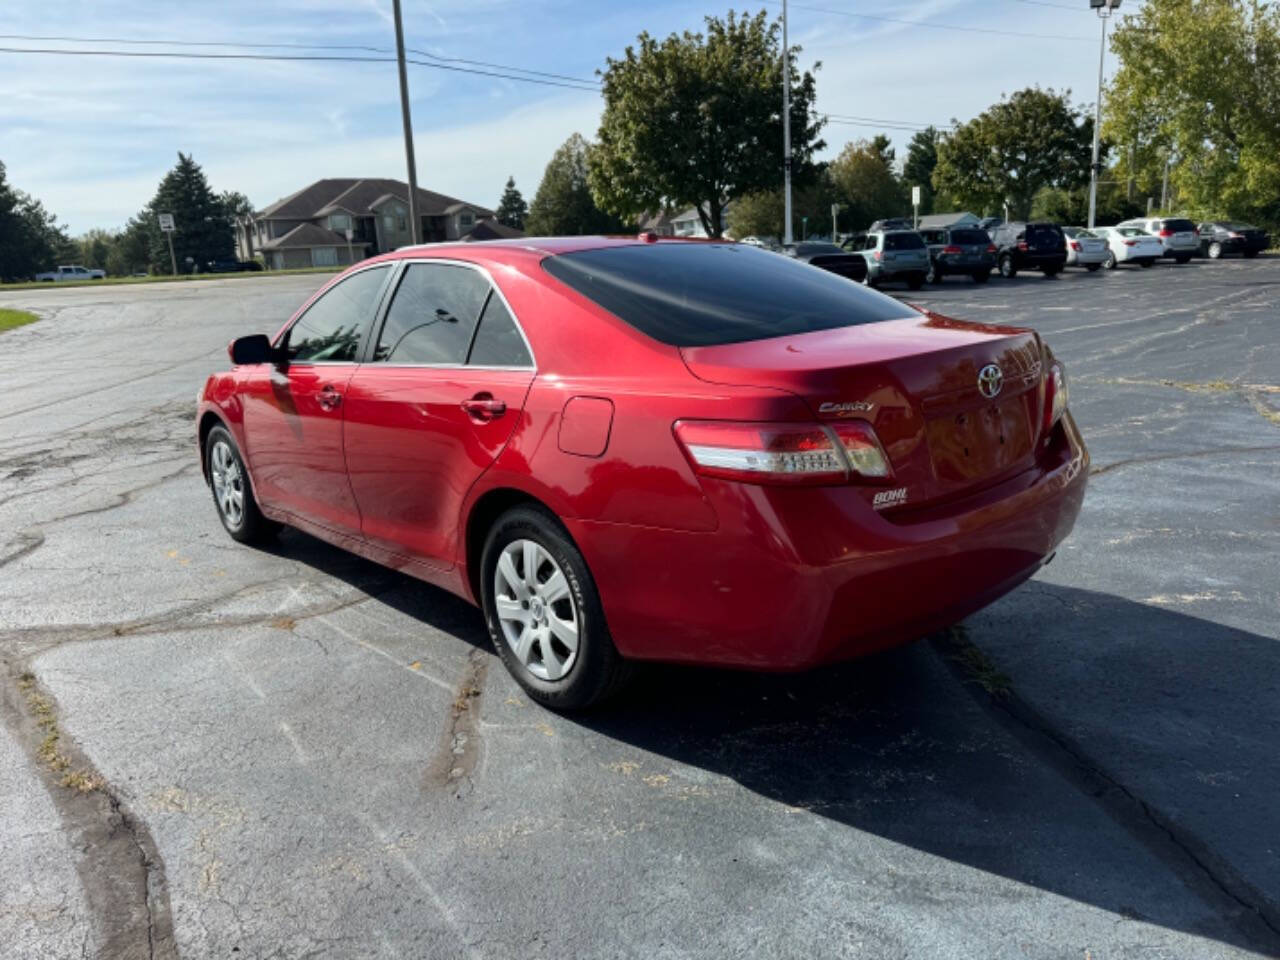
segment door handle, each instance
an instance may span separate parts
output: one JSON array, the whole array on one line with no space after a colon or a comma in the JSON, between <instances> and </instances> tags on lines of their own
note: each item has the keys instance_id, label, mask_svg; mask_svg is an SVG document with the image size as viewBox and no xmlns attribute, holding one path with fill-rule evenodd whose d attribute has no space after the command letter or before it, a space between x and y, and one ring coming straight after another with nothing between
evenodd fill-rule
<instances>
[{"instance_id":1,"label":"door handle","mask_svg":"<svg viewBox=\"0 0 1280 960\"><path fill-rule=\"evenodd\" d=\"M483 392L461 402L461 408L473 419L484 422L503 416L506 411L506 405L504 401L495 398L487 392Z\"/></svg>"},{"instance_id":2,"label":"door handle","mask_svg":"<svg viewBox=\"0 0 1280 960\"><path fill-rule=\"evenodd\" d=\"M334 387L330 384L326 384L319 392L318 397L320 406L324 409L329 410L333 409L338 406L342 399L342 394Z\"/></svg>"}]
</instances>

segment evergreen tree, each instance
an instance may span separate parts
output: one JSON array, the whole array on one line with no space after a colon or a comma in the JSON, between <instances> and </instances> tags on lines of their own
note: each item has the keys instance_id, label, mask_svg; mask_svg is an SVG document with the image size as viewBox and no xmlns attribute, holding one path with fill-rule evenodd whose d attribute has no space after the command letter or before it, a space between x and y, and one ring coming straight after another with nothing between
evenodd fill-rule
<instances>
[{"instance_id":1,"label":"evergreen tree","mask_svg":"<svg viewBox=\"0 0 1280 960\"><path fill-rule=\"evenodd\" d=\"M0 161L0 280L29 280L34 274L51 268L70 243L64 229L57 224L56 217L46 211L41 202L7 184L5 165Z\"/></svg>"},{"instance_id":2,"label":"evergreen tree","mask_svg":"<svg viewBox=\"0 0 1280 960\"><path fill-rule=\"evenodd\" d=\"M527 232L536 235L576 235L623 232L627 229L619 219L598 209L588 184L587 157L589 146L580 134L575 133L558 149L548 164L527 216Z\"/></svg>"},{"instance_id":3,"label":"evergreen tree","mask_svg":"<svg viewBox=\"0 0 1280 960\"><path fill-rule=\"evenodd\" d=\"M509 177L496 212L496 217L499 222L507 226L522 230L528 213L528 205L525 201L520 191L516 188L513 175Z\"/></svg>"},{"instance_id":4,"label":"evergreen tree","mask_svg":"<svg viewBox=\"0 0 1280 960\"><path fill-rule=\"evenodd\" d=\"M157 272L169 272L169 246L158 224L158 214L169 213L174 215L175 229L172 239L179 272L188 272L187 257L200 266L211 260L232 258L234 254L234 237L231 220L225 201L212 191L201 168L190 156L179 152L177 165L162 179L155 196L141 217L150 221L150 262Z\"/></svg>"},{"instance_id":5,"label":"evergreen tree","mask_svg":"<svg viewBox=\"0 0 1280 960\"><path fill-rule=\"evenodd\" d=\"M906 158L904 162L902 178L909 196L911 186L921 187L921 199L919 214L926 215L935 212L934 207L935 193L932 183L933 171L937 164L937 154L938 132L932 125L914 134L908 146Z\"/></svg>"}]
</instances>

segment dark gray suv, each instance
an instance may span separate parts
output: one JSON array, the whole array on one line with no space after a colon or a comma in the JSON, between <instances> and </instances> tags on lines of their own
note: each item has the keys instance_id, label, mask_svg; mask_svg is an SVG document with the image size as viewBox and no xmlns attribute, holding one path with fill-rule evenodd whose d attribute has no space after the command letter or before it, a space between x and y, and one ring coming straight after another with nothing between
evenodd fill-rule
<instances>
[{"instance_id":1,"label":"dark gray suv","mask_svg":"<svg viewBox=\"0 0 1280 960\"><path fill-rule=\"evenodd\" d=\"M929 283L940 283L948 274L961 274L970 276L977 283L987 282L996 262L994 245L985 231L975 226L955 226L946 228L924 229L919 231L929 249L930 263L927 279Z\"/></svg>"}]
</instances>

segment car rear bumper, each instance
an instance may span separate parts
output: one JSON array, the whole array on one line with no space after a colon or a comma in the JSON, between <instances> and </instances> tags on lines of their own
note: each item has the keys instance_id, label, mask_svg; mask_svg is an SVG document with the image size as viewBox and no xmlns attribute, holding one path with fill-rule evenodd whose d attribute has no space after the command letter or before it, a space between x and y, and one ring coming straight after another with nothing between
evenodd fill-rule
<instances>
[{"instance_id":1,"label":"car rear bumper","mask_svg":"<svg viewBox=\"0 0 1280 960\"><path fill-rule=\"evenodd\" d=\"M891 513L878 514L856 487L804 488L762 487L706 480L703 487L720 520L717 531L698 533L576 520L566 520L597 581L612 635L621 653L630 658L715 664L767 670L797 670L862 655L916 639L978 610L1037 572L1071 530L1083 498L1090 458L1068 413L1035 468L953 504L913 512L909 505Z\"/></svg>"},{"instance_id":2,"label":"car rear bumper","mask_svg":"<svg viewBox=\"0 0 1280 960\"><path fill-rule=\"evenodd\" d=\"M1067 265L1081 266L1091 264L1100 264L1105 262L1107 257L1107 251L1104 247L1104 249L1093 251L1082 250L1078 251L1070 251L1067 256Z\"/></svg>"},{"instance_id":3,"label":"car rear bumper","mask_svg":"<svg viewBox=\"0 0 1280 960\"><path fill-rule=\"evenodd\" d=\"M991 272L995 266L995 256L988 254L961 260L944 255L936 258L934 262L935 270L943 274L968 274L984 272Z\"/></svg>"}]
</instances>

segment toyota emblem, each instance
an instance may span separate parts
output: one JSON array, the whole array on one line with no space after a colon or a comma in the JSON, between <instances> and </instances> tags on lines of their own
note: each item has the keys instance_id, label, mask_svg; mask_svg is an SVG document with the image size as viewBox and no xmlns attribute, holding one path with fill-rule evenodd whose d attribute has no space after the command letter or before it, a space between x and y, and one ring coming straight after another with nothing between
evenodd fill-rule
<instances>
[{"instance_id":1,"label":"toyota emblem","mask_svg":"<svg viewBox=\"0 0 1280 960\"><path fill-rule=\"evenodd\" d=\"M977 379L978 387L981 394L988 399L994 399L1001 391L1003 383L1003 374L999 366L995 364L988 364L979 371Z\"/></svg>"}]
</instances>

